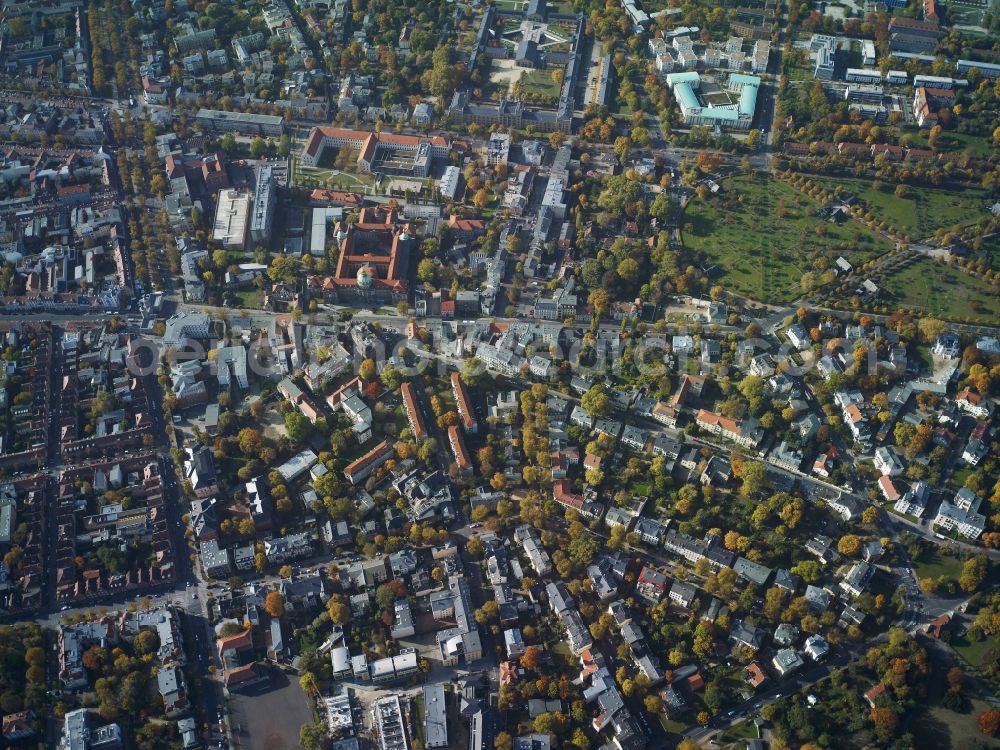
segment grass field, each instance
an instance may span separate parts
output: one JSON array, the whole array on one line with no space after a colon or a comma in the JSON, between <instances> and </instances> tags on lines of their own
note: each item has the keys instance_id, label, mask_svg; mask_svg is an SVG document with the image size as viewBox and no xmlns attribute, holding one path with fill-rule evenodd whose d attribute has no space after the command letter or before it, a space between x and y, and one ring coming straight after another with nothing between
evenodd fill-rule
<instances>
[{"instance_id":1,"label":"grass field","mask_svg":"<svg viewBox=\"0 0 1000 750\"><path fill-rule=\"evenodd\" d=\"M757 739L759 736L758 731L755 725L752 721L745 721L730 728L721 734L719 738L720 746L725 747L745 748L747 739Z\"/></svg>"},{"instance_id":2,"label":"grass field","mask_svg":"<svg viewBox=\"0 0 1000 750\"><path fill-rule=\"evenodd\" d=\"M907 727L914 738L914 747L918 750L937 750L941 748L971 748L976 741L983 746L993 748L1000 746L998 740L983 735L979 732L976 717L991 706L984 701L973 699L968 713L958 713L939 705L922 708L920 715Z\"/></svg>"},{"instance_id":3,"label":"grass field","mask_svg":"<svg viewBox=\"0 0 1000 750\"><path fill-rule=\"evenodd\" d=\"M251 308L253 309L262 307L262 293L258 290L243 290L235 293L239 301L239 307L244 308Z\"/></svg>"},{"instance_id":4,"label":"grass field","mask_svg":"<svg viewBox=\"0 0 1000 750\"><path fill-rule=\"evenodd\" d=\"M816 217L819 204L781 181L764 176L738 176L724 182L722 192L705 200L693 197L684 215L684 243L688 248L701 251L705 256L705 264L718 266L719 282L727 289L760 301L787 302L800 296L800 281L804 272L812 269L812 256L825 255L832 260L842 254L856 266L888 251L892 248L888 240L872 233L855 223L834 224Z\"/></svg>"},{"instance_id":5,"label":"grass field","mask_svg":"<svg viewBox=\"0 0 1000 750\"><path fill-rule=\"evenodd\" d=\"M679 734L685 730L689 726L685 723L667 718L664 714L661 713L657 715L661 725L666 732L675 734Z\"/></svg>"},{"instance_id":6,"label":"grass field","mask_svg":"<svg viewBox=\"0 0 1000 750\"><path fill-rule=\"evenodd\" d=\"M962 569L962 561L950 556L939 554L936 548L925 554L923 561L915 563L915 571L920 578L932 578L936 579L943 576L947 579L957 579Z\"/></svg>"},{"instance_id":7,"label":"grass field","mask_svg":"<svg viewBox=\"0 0 1000 750\"><path fill-rule=\"evenodd\" d=\"M551 69L534 69L526 72L519 80L520 89L526 96L531 94L548 99L558 99L562 85L553 81Z\"/></svg>"},{"instance_id":8,"label":"grass field","mask_svg":"<svg viewBox=\"0 0 1000 750\"><path fill-rule=\"evenodd\" d=\"M940 151L965 153L977 158L985 158L997 155L998 149L991 145L990 141L985 137L967 134L951 132L944 132L938 140L937 147Z\"/></svg>"},{"instance_id":9,"label":"grass field","mask_svg":"<svg viewBox=\"0 0 1000 750\"><path fill-rule=\"evenodd\" d=\"M953 636L950 645L970 664L977 667L983 663L984 656L992 649L996 647L993 640L989 638L985 638L979 642L971 641L964 635L960 636Z\"/></svg>"},{"instance_id":10,"label":"grass field","mask_svg":"<svg viewBox=\"0 0 1000 750\"><path fill-rule=\"evenodd\" d=\"M296 161L293 167L293 184L298 185L309 185L316 183L328 188L338 188L364 191L374 183L372 176L367 174L353 174L336 170L302 165Z\"/></svg>"},{"instance_id":11,"label":"grass field","mask_svg":"<svg viewBox=\"0 0 1000 750\"><path fill-rule=\"evenodd\" d=\"M915 239L927 237L937 229L970 223L981 217L986 210L984 192L970 189L959 192L920 187L909 187L909 196L902 199L894 194L895 185L888 185L880 190L875 190L867 180L832 180L824 184L832 186L842 186L846 195L854 195L864 203L872 215Z\"/></svg>"},{"instance_id":12,"label":"grass field","mask_svg":"<svg viewBox=\"0 0 1000 750\"><path fill-rule=\"evenodd\" d=\"M920 258L911 265L881 280L880 285L898 307L908 308L942 318L957 320L968 320L994 325L1000 316L1000 297L995 289L982 280L928 258Z\"/></svg>"}]
</instances>

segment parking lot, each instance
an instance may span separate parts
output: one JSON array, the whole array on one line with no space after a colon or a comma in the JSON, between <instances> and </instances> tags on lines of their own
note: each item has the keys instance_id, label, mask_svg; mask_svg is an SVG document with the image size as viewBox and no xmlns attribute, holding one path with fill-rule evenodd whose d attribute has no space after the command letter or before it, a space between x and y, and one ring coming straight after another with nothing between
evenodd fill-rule
<instances>
[{"instance_id":1,"label":"parking lot","mask_svg":"<svg viewBox=\"0 0 1000 750\"><path fill-rule=\"evenodd\" d=\"M313 723L309 700L303 692L296 677L274 669L272 682L255 690L251 688L244 693L234 693L230 701L231 714L230 719L233 732L233 746L239 750L296 750L299 746L299 734L301 725Z\"/></svg>"}]
</instances>

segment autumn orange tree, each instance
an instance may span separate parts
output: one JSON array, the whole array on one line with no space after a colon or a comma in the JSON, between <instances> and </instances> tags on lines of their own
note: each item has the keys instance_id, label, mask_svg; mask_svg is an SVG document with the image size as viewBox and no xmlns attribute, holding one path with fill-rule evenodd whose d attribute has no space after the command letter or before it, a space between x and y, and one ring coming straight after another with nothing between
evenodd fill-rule
<instances>
[{"instance_id":1,"label":"autumn orange tree","mask_svg":"<svg viewBox=\"0 0 1000 750\"><path fill-rule=\"evenodd\" d=\"M539 649L535 646L528 646L525 650L520 659L520 663L523 668L533 671L537 669L540 659L540 654Z\"/></svg>"},{"instance_id":2,"label":"autumn orange tree","mask_svg":"<svg viewBox=\"0 0 1000 750\"><path fill-rule=\"evenodd\" d=\"M875 732L880 741L885 741L892 737L898 725L899 717L893 709L888 707L878 707L871 709L870 718L874 726Z\"/></svg>"},{"instance_id":3,"label":"autumn orange tree","mask_svg":"<svg viewBox=\"0 0 1000 750\"><path fill-rule=\"evenodd\" d=\"M277 591L272 591L267 594L264 603L264 609L271 617L278 618L284 614L284 599L282 594Z\"/></svg>"},{"instance_id":4,"label":"autumn orange tree","mask_svg":"<svg viewBox=\"0 0 1000 750\"><path fill-rule=\"evenodd\" d=\"M1000 729L1000 710L994 709L989 709L979 715L977 721L981 732L986 735L995 735Z\"/></svg>"}]
</instances>

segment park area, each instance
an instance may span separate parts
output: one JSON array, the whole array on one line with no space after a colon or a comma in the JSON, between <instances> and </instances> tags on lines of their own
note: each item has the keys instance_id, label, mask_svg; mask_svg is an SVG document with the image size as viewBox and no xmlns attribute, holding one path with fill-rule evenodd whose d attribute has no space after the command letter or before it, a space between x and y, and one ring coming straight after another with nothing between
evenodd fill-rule
<instances>
[{"instance_id":1,"label":"park area","mask_svg":"<svg viewBox=\"0 0 1000 750\"><path fill-rule=\"evenodd\" d=\"M986 197L983 191L968 189L953 191L924 187L906 186L906 195L898 196L895 192L896 186L888 183L877 190L870 181L838 179L820 184L832 188L840 187L842 197L854 196L862 202L874 218L887 224L914 240L926 238L933 234L935 230L969 224L984 216L986 209Z\"/></svg>"},{"instance_id":2,"label":"park area","mask_svg":"<svg viewBox=\"0 0 1000 750\"><path fill-rule=\"evenodd\" d=\"M1000 294L997 289L983 280L929 258L921 257L910 265L893 273L877 282L892 299L894 306L945 319L994 325L1000 317Z\"/></svg>"},{"instance_id":3,"label":"park area","mask_svg":"<svg viewBox=\"0 0 1000 750\"><path fill-rule=\"evenodd\" d=\"M802 273L814 270L814 261L821 255L832 261L842 255L856 266L889 251L892 243L854 222L834 223L818 217L820 205L788 184L764 175L734 177L724 181L719 193L702 198L693 196L684 214L683 239L686 248L702 253L702 266L715 268L713 280L733 292L762 302L785 303L800 297Z\"/></svg>"}]
</instances>

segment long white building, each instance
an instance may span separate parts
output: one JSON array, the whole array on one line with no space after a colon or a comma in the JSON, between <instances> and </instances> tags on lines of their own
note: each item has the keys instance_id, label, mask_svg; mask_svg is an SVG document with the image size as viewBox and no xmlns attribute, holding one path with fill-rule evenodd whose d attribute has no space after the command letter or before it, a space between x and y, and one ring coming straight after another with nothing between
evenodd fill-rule
<instances>
[{"instance_id":1,"label":"long white building","mask_svg":"<svg viewBox=\"0 0 1000 750\"><path fill-rule=\"evenodd\" d=\"M270 238L272 228L277 192L273 176L273 166L265 165L257 168L250 220L250 239L256 243L267 242Z\"/></svg>"},{"instance_id":2,"label":"long white building","mask_svg":"<svg viewBox=\"0 0 1000 750\"><path fill-rule=\"evenodd\" d=\"M233 189L219 191L217 199L217 206L212 235L213 240L228 249L241 250L245 248L252 196L248 193Z\"/></svg>"}]
</instances>

